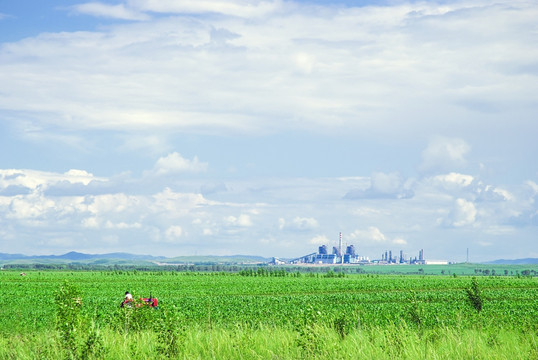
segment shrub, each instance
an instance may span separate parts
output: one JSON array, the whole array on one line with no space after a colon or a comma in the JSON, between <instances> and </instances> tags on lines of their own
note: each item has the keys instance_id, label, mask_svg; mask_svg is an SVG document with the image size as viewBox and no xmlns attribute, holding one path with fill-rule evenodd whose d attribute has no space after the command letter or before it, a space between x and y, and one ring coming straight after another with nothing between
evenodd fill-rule
<instances>
[{"instance_id":1,"label":"shrub","mask_svg":"<svg viewBox=\"0 0 538 360\"><path fill-rule=\"evenodd\" d=\"M472 280L471 287L467 289L466 288L466 292L467 298L472 307L479 313L481 312L483 305L483 300L482 298L480 289L476 277L473 277Z\"/></svg>"}]
</instances>

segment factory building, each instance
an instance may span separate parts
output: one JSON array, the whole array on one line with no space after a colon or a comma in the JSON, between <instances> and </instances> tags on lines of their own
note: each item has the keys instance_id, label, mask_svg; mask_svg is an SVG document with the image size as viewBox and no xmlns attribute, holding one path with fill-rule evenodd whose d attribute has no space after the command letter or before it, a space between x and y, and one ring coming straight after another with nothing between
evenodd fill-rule
<instances>
[{"instance_id":1,"label":"factory building","mask_svg":"<svg viewBox=\"0 0 538 360\"><path fill-rule=\"evenodd\" d=\"M426 260L424 256L424 251L422 248L418 254L418 258L407 257L402 250L393 254L392 250L387 250L381 254L381 260L371 260L367 257L362 257L357 254L357 251L354 245L346 245L345 249L345 253L343 252L342 233L340 233L338 246L333 246L330 254L328 245L320 245L317 253L312 253L289 261L289 263L296 264L373 264L427 264L432 262ZM273 263L276 263L275 259Z\"/></svg>"},{"instance_id":2,"label":"factory building","mask_svg":"<svg viewBox=\"0 0 538 360\"><path fill-rule=\"evenodd\" d=\"M428 263L424 257L424 251L422 248L419 252L418 257L411 258L411 257L407 258L402 249L401 251L400 249L399 256L393 256L392 251L388 250L381 254L380 260L374 260L375 263L382 264L424 264Z\"/></svg>"},{"instance_id":3,"label":"factory building","mask_svg":"<svg viewBox=\"0 0 538 360\"><path fill-rule=\"evenodd\" d=\"M339 242L338 246L333 246L331 253L329 253L328 246L326 245L319 246L318 253L313 253L291 260L290 263L295 264L305 263L318 264L357 264L367 262L369 262L368 258L360 257L357 255L355 245L347 245L343 254L342 239L342 235L340 232Z\"/></svg>"},{"instance_id":4,"label":"factory building","mask_svg":"<svg viewBox=\"0 0 538 360\"><path fill-rule=\"evenodd\" d=\"M333 246L332 253L328 254L327 250L327 246L325 245L319 247L319 252L314 259L314 263L319 264L354 264L359 263L360 259L356 252L354 245L346 246L346 250L344 254L342 251L342 233L340 233L339 238L339 246Z\"/></svg>"}]
</instances>

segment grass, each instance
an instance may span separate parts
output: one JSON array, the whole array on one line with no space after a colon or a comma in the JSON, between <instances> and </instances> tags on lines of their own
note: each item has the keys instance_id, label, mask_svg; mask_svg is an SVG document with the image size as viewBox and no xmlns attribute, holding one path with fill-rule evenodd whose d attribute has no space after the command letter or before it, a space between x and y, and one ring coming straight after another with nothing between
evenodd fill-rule
<instances>
[{"instance_id":1,"label":"grass","mask_svg":"<svg viewBox=\"0 0 538 360\"><path fill-rule=\"evenodd\" d=\"M313 359L538 359L538 324L537 279L529 277L478 277L378 275L359 275L340 278L319 276L283 277L247 277L236 274L117 273L73 272L35 273L22 277L15 273L1 273L0 299L17 299L0 309L0 359ZM116 300L118 290L127 286L131 289L151 289L159 294L160 309L120 309ZM470 303L469 291L475 283L480 287L470 294L484 301L480 311Z\"/></svg>"},{"instance_id":2,"label":"grass","mask_svg":"<svg viewBox=\"0 0 538 360\"><path fill-rule=\"evenodd\" d=\"M101 346L98 351L87 355L87 359L145 359L149 358L162 359L166 358L185 359L355 359L359 358L378 359L527 359L538 359L538 334L505 329L472 329L438 328L421 330L408 326L375 327L368 329L353 329L344 339L330 326L317 325L306 344L300 342L300 334L292 329L281 327L259 327L237 326L233 328L192 326L188 329L176 355L171 357L160 352L156 333L151 330L125 334L108 329L102 329L100 336ZM54 332L44 331L38 334L17 335L0 338L0 359L60 359L69 358L69 354L62 348Z\"/></svg>"}]
</instances>

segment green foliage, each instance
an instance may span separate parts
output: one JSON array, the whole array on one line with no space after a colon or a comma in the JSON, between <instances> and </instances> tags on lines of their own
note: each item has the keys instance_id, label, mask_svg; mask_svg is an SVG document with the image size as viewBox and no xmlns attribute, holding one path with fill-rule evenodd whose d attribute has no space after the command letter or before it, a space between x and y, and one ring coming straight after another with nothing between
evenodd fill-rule
<instances>
[{"instance_id":1,"label":"green foliage","mask_svg":"<svg viewBox=\"0 0 538 360\"><path fill-rule=\"evenodd\" d=\"M292 271L283 276L253 267L252 275L188 272L190 273L128 271L76 272L28 272L24 278L15 272L0 271L0 299L17 299L17 307L0 306L0 333L15 344L0 343L0 358L89 358L230 358L237 354L244 358L327 358L329 352L347 354L359 344L372 350L360 350L362 357L371 358L400 358L415 354L415 358L435 358L429 351L438 351L448 339L453 344L473 341L473 354L445 351L457 358L483 358L488 345L502 352L508 345L501 332L507 330L518 334L524 334L524 338L509 341L538 341L538 283L535 278L527 276L517 277L503 276L472 278L464 276L395 275L347 274L343 278L333 272L334 278L318 272L299 277ZM125 289L130 289L136 299L149 296L150 291L159 298L159 311L148 307L119 308ZM27 344L36 344L31 355L23 355L17 337L24 338ZM468 316L469 309L475 308L470 299L481 299L480 316ZM273 331L283 333L279 344L273 344ZM194 350L198 341L212 350ZM47 334L47 341L34 339L33 334ZM460 333L473 334L477 339L461 339ZM413 343L422 343L421 351L414 353ZM19 348L20 353L5 351L12 345ZM524 354L529 353L530 346L525 345ZM124 341L124 349L116 348Z\"/></svg>"},{"instance_id":2,"label":"green foliage","mask_svg":"<svg viewBox=\"0 0 538 360\"><path fill-rule=\"evenodd\" d=\"M295 328L297 334L296 343L302 350L305 358L316 358L321 352L323 348L323 339L321 335L321 330L318 322L321 316L321 312L309 305L305 309L301 309L302 318L296 323Z\"/></svg>"},{"instance_id":3,"label":"green foliage","mask_svg":"<svg viewBox=\"0 0 538 360\"><path fill-rule=\"evenodd\" d=\"M482 311L483 303L483 301L480 288L477 281L476 277L472 277L471 287L466 289L466 293L468 301L475 310L479 313Z\"/></svg>"},{"instance_id":4,"label":"green foliage","mask_svg":"<svg viewBox=\"0 0 538 360\"><path fill-rule=\"evenodd\" d=\"M56 329L59 331L62 344L65 349L68 353L70 357L75 357L77 353L78 347L77 341L81 332L82 322L81 315L82 299L79 290L72 284L65 280L60 289L55 293L56 313Z\"/></svg>"},{"instance_id":5,"label":"green foliage","mask_svg":"<svg viewBox=\"0 0 538 360\"><path fill-rule=\"evenodd\" d=\"M92 320L91 326L87 330L87 337L82 346L80 350L80 359L87 359L91 357L100 358L103 356L105 351L104 346L104 341L99 328Z\"/></svg>"},{"instance_id":6,"label":"green foliage","mask_svg":"<svg viewBox=\"0 0 538 360\"><path fill-rule=\"evenodd\" d=\"M355 326L355 322L353 318L346 314L341 314L336 316L333 320L333 328L334 328L341 339L344 340L347 335L349 335L349 334L354 327Z\"/></svg>"},{"instance_id":7,"label":"green foliage","mask_svg":"<svg viewBox=\"0 0 538 360\"><path fill-rule=\"evenodd\" d=\"M151 329L159 322L159 312L157 309L146 306L145 307L141 301L137 301L135 306L122 308L117 314L118 319L115 323L120 325L125 331L127 333L131 331L142 331Z\"/></svg>"},{"instance_id":8,"label":"green foliage","mask_svg":"<svg viewBox=\"0 0 538 360\"><path fill-rule=\"evenodd\" d=\"M172 311L163 311L160 319L156 325L155 331L157 332L157 338L158 342L157 349L159 353L167 358L175 357L179 354L185 339L186 327L185 320L180 315L175 307Z\"/></svg>"},{"instance_id":9,"label":"green foliage","mask_svg":"<svg viewBox=\"0 0 538 360\"><path fill-rule=\"evenodd\" d=\"M425 317L423 304L420 301L416 292L412 291L411 296L407 310L408 321L412 324L420 328L423 324L424 318Z\"/></svg>"}]
</instances>

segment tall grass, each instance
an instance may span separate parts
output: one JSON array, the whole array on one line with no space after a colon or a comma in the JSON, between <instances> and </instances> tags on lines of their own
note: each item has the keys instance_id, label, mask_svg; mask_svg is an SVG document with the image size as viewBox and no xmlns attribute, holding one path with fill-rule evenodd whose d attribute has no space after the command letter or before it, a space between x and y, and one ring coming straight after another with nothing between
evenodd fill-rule
<instances>
[{"instance_id":1,"label":"tall grass","mask_svg":"<svg viewBox=\"0 0 538 360\"><path fill-rule=\"evenodd\" d=\"M418 329L414 326L398 325L358 329L353 329L343 338L334 327L323 324L316 324L308 329L314 334L305 338L312 343L304 343L303 335L295 329L284 327L246 326L238 325L234 327L216 327L192 326L185 330L178 351L173 356L163 353L158 341L159 332L152 330L124 333L108 328L100 329L101 351L84 356L81 352L74 356L63 348L61 338L56 331L43 331L39 333L4 337L0 339L0 359L63 359L70 358L105 359L247 359L423 359L538 359L538 333L506 329L464 329L446 328Z\"/></svg>"}]
</instances>

